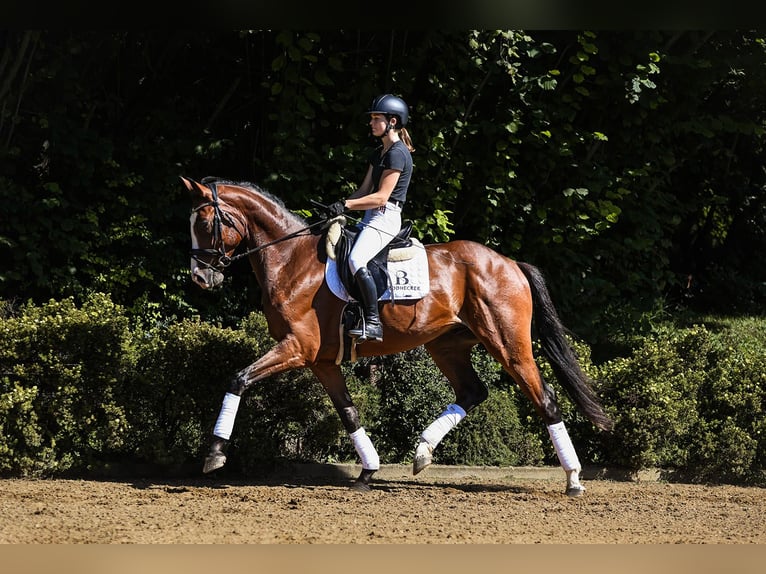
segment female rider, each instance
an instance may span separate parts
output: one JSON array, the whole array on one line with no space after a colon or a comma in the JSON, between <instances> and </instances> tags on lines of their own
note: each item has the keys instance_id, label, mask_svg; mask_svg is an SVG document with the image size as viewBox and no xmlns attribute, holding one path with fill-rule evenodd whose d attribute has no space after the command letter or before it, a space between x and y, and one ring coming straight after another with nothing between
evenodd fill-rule
<instances>
[{"instance_id":1,"label":"female rider","mask_svg":"<svg viewBox=\"0 0 766 574\"><path fill-rule=\"evenodd\" d=\"M367 267L369 261L385 247L401 229L402 208L406 201L413 168L412 154L414 150L409 134L405 128L409 117L408 106L402 99L390 94L384 94L375 98L368 112L370 116L369 123L373 136L380 138L381 144L369 157L367 172L360 186L344 201L338 201L329 206L328 211L331 216L339 215L347 210L364 210L364 215L361 224L361 229L349 255L349 265L362 297L363 316L358 325L348 332L360 342L367 340L382 341L382 328L379 317L376 285Z\"/></svg>"}]
</instances>

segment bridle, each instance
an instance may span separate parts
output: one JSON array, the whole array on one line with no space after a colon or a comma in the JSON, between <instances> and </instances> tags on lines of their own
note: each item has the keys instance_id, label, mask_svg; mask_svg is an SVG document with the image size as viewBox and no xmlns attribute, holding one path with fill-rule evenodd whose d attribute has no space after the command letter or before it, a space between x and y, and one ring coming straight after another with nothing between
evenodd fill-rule
<instances>
[{"instance_id":1,"label":"bridle","mask_svg":"<svg viewBox=\"0 0 766 574\"><path fill-rule=\"evenodd\" d=\"M321 220L275 240L252 248L233 256L228 256L223 238L223 225L231 227L244 239L247 233L240 232L232 215L221 209L216 184L212 182L206 184L211 190L213 199L192 209L192 213L196 213L207 207L212 207L214 212L213 221L213 248L199 248L190 250L191 257L201 266L221 273L235 261L273 245L292 238L300 236L316 227L327 224L327 220ZM212 259L209 261L200 259L201 255Z\"/></svg>"},{"instance_id":2,"label":"bridle","mask_svg":"<svg viewBox=\"0 0 766 574\"><path fill-rule=\"evenodd\" d=\"M192 209L192 213L197 213L207 207L212 207L214 212L213 221L213 248L199 248L190 250L191 257L201 266L219 272L221 272L233 262L234 258L227 255L226 250L225 243L223 239L223 226L224 224L235 229L239 233L240 237L244 238L244 234L240 233L231 215L221 209L218 196L217 187L214 183L209 184L212 194L212 200L202 204ZM209 261L203 260L200 256L205 256L212 259Z\"/></svg>"}]
</instances>

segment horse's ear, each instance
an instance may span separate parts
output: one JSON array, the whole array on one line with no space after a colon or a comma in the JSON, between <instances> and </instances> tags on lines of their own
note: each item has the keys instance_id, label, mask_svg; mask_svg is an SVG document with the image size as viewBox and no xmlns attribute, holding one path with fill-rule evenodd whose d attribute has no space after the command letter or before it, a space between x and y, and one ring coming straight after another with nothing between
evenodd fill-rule
<instances>
[{"instance_id":1,"label":"horse's ear","mask_svg":"<svg viewBox=\"0 0 766 574\"><path fill-rule=\"evenodd\" d=\"M193 197L203 197L204 195L203 186L199 183L193 179L180 176L180 178L184 184L187 189Z\"/></svg>"}]
</instances>

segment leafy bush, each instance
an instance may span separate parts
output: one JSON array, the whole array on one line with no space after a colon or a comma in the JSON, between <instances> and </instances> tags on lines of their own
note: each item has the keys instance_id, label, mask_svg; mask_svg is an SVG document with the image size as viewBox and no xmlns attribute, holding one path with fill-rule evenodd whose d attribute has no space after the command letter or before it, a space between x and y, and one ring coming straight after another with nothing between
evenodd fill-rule
<instances>
[{"instance_id":1,"label":"leafy bush","mask_svg":"<svg viewBox=\"0 0 766 574\"><path fill-rule=\"evenodd\" d=\"M223 328L197 319L178 322L128 320L123 309L103 294L91 294L79 309L70 298L40 306L0 304L0 476L47 476L109 470L114 465L150 464L154 469L180 469L201 464L224 395L236 373L259 358L273 345L263 314L252 312L235 328ZM766 318L733 319L706 317L697 322L654 323L649 334L632 334L633 352L594 366L587 344L570 341L586 374L590 376L615 427L612 433L601 433L577 411L566 393L557 392L561 413L582 463L639 469L659 466L669 479L677 476L702 482L766 483ZM356 454L336 412L320 383L308 369L291 371L256 383L245 393L231 439L228 472L253 474L267 470L278 460L356 461ZM456 396L423 348L399 354L362 360L342 367L359 414L384 463L410 462L419 435ZM483 349L476 347L472 364L489 390L489 398L447 435L433 456L441 464L512 465L559 464L544 424L515 383ZM543 376L556 391L560 388L546 360L537 360Z\"/></svg>"},{"instance_id":2,"label":"leafy bush","mask_svg":"<svg viewBox=\"0 0 766 574\"><path fill-rule=\"evenodd\" d=\"M724 321L709 319L707 325L710 330L711 346L707 359L704 381L699 390L699 409L702 422L691 442L689 462L685 473L705 481L754 482L763 481L766 464L766 343L765 319L744 318Z\"/></svg>"},{"instance_id":3,"label":"leafy bush","mask_svg":"<svg viewBox=\"0 0 766 574\"><path fill-rule=\"evenodd\" d=\"M123 395L129 419L134 430L132 438L132 454L137 461L167 466L175 466L202 459L225 393L235 373L254 361L259 355L259 344L243 331L219 327L196 320L185 320L168 326L159 326L142 333L137 333L139 357L135 369L135 377L125 389Z\"/></svg>"},{"instance_id":4,"label":"leafy bush","mask_svg":"<svg viewBox=\"0 0 766 574\"><path fill-rule=\"evenodd\" d=\"M644 341L629 358L619 358L604 365L600 374L607 382L605 401L613 407L615 427L607 448L606 458L614 464L634 469L650 467L685 467L689 458L688 445L699 424L697 395L705 376L706 359L710 348L709 334L702 326L678 330L666 327Z\"/></svg>"},{"instance_id":5,"label":"leafy bush","mask_svg":"<svg viewBox=\"0 0 766 574\"><path fill-rule=\"evenodd\" d=\"M132 354L129 348L130 335L127 320L122 309L103 294L92 294L78 310L71 298L57 302L52 300L43 306L24 305L17 313L0 320L0 416L0 473L36 476L92 468L98 461L122 453L131 428L118 397L119 390L132 369Z\"/></svg>"},{"instance_id":6,"label":"leafy bush","mask_svg":"<svg viewBox=\"0 0 766 574\"><path fill-rule=\"evenodd\" d=\"M691 480L717 482L764 482L766 440L764 418L764 396L766 388L764 319L751 318L734 320L706 320L705 325L679 326L669 323L658 326L628 358L610 361L601 367L602 377L608 381L606 399L616 419L614 434L606 445L605 459L613 464L635 469L658 467L665 469L668 476L677 474Z\"/></svg>"}]
</instances>

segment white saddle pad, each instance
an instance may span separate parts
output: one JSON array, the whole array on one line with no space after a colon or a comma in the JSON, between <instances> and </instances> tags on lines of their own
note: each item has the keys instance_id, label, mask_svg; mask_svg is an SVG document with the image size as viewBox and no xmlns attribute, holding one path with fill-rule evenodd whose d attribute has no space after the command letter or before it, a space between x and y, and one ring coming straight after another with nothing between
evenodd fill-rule
<instances>
[{"instance_id":1,"label":"white saddle pad","mask_svg":"<svg viewBox=\"0 0 766 574\"><path fill-rule=\"evenodd\" d=\"M430 287L428 261L425 249L418 241L418 247L415 251L415 255L411 258L403 261L388 261L387 266L393 286L389 288L380 296L378 300L389 301L393 298L394 301L420 299L429 293ZM325 277L330 290L340 299L346 301L354 300L348 293L342 283L338 274L335 260L328 256L326 267Z\"/></svg>"}]
</instances>

